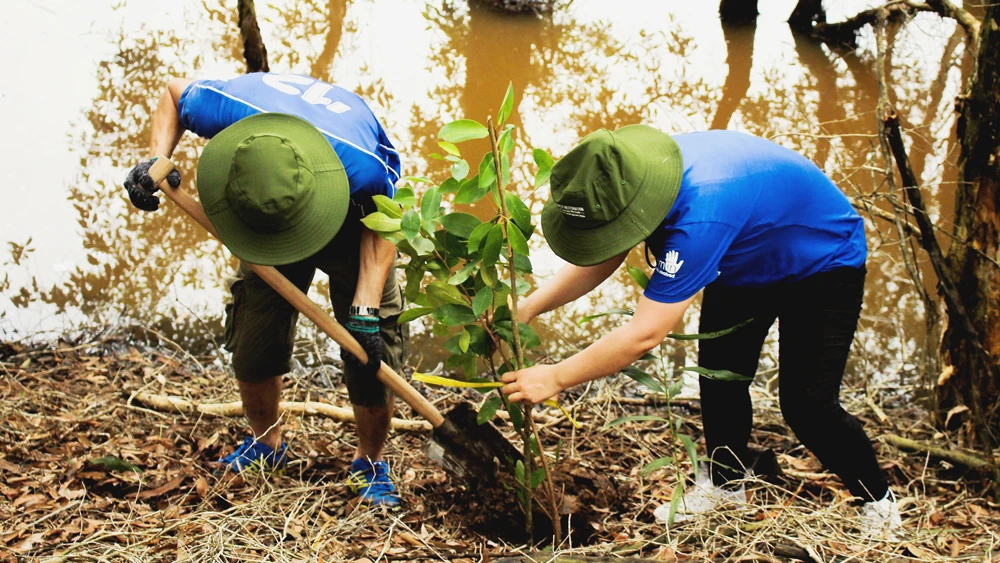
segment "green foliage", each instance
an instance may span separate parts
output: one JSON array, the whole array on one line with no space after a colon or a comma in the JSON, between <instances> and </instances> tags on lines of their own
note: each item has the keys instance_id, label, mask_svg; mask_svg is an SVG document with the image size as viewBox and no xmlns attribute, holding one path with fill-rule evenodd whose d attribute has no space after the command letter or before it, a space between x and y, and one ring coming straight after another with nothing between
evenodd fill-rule
<instances>
[{"instance_id":1,"label":"green foliage","mask_svg":"<svg viewBox=\"0 0 1000 563\"><path fill-rule=\"evenodd\" d=\"M136 473L141 473L142 470L138 467L116 456L110 455L88 460L89 463L102 466L108 471L119 472L132 471Z\"/></svg>"},{"instance_id":2,"label":"green foliage","mask_svg":"<svg viewBox=\"0 0 1000 563\"><path fill-rule=\"evenodd\" d=\"M521 434L525 444L524 459L511 468L519 486L516 491L528 515L533 492L546 478L544 467L534 465L540 450L525 417L528 407L512 406L497 388L500 384L478 379L483 371L495 382L505 372L526 366L522 351L541 345L539 337L529 325L514 322L517 298L530 288L523 276L531 272L529 241L535 230L530 209L515 190L508 189L515 148L515 127L507 122L515 107L513 86L509 85L494 124L484 125L468 118L445 124L439 132L441 153L430 155L447 166L448 177L438 185L426 178L408 178L393 198L376 197L377 211L364 219L364 224L392 242L405 257L403 266L406 276L404 294L412 306L401 314L400 323L426 318L434 334L448 337L443 347L449 354L445 367L462 372L467 380L462 381L415 373L414 379L445 385L471 387L487 394L476 418L481 425L493 419L501 408L508 412L511 423ZM547 152L534 148L532 155L539 168L535 175L536 186L546 182L554 162ZM491 149L477 160L462 154L459 143L489 137ZM494 215L484 220L459 207L476 203L479 214L487 205L493 205Z\"/></svg>"}]
</instances>

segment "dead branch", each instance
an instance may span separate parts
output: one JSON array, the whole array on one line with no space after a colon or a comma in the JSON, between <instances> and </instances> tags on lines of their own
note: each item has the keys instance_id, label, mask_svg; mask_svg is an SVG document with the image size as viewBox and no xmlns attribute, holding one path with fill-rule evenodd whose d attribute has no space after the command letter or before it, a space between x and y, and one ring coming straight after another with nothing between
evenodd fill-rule
<instances>
[{"instance_id":1,"label":"dead branch","mask_svg":"<svg viewBox=\"0 0 1000 563\"><path fill-rule=\"evenodd\" d=\"M243 407L241 401L221 403L200 403L174 396L160 395L138 391L131 399L155 410L165 412L175 412L185 414L203 414L227 417L243 416ZM342 422L354 422L354 412L350 409L315 401L299 402L282 401L279 406L280 410L287 414L306 415L318 415ZM429 432L433 429L428 422L424 421L393 418L391 423L394 430L413 432Z\"/></svg>"},{"instance_id":2,"label":"dead branch","mask_svg":"<svg viewBox=\"0 0 1000 563\"><path fill-rule=\"evenodd\" d=\"M898 219L896 215L875 207L871 202L866 199L848 196L848 199L854 208L886 221L895 223ZM905 220L899 219L899 223L903 231L909 235L919 235L919 230L917 227Z\"/></svg>"},{"instance_id":3,"label":"dead branch","mask_svg":"<svg viewBox=\"0 0 1000 563\"><path fill-rule=\"evenodd\" d=\"M967 453L941 447L922 441L915 440L891 434L886 434L881 437L884 442L888 443L901 450L928 454L932 457L944 460L956 465L962 466L975 471L988 471L990 464L986 459Z\"/></svg>"},{"instance_id":4,"label":"dead branch","mask_svg":"<svg viewBox=\"0 0 1000 563\"><path fill-rule=\"evenodd\" d=\"M953 4L948 0L930 0L926 3L909 0L893 0L880 7L865 10L842 22L833 23L819 22L813 27L810 35L827 44L848 46L853 48L857 47L857 35L865 26L874 26L878 20L880 11L884 11L885 22L902 21L920 12L933 12L945 18L954 19L965 31L972 46L970 51L975 53L979 43L980 23L971 13Z\"/></svg>"}]
</instances>

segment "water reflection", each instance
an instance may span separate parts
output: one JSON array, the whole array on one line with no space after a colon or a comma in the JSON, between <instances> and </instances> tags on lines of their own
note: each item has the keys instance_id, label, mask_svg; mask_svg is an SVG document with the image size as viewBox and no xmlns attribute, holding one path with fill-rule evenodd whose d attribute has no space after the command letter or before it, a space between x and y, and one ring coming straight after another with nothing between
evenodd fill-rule
<instances>
[{"instance_id":1,"label":"water reflection","mask_svg":"<svg viewBox=\"0 0 1000 563\"><path fill-rule=\"evenodd\" d=\"M480 119L495 112L509 81L521 100L511 119L523 133L517 145L548 148L558 157L592 129L645 122L672 133L713 127L736 129L772 138L818 162L851 196L873 198L881 209L891 210L893 198L880 172L884 167L874 133L877 90L871 52L834 52L771 22L744 26L720 25L712 7L688 8L694 14L651 14L636 33L614 16L592 16L607 6L596 0L579 0L550 15L500 15L475 1L428 0L417 15L392 22L378 21L364 3L347 0L291 0L271 6L262 20L272 68L307 73L327 81L346 76L345 84L374 102L406 156L408 174L429 174L441 180L447 170L424 156L437 150L437 132L444 121L460 117ZM80 236L88 257L66 279L33 292L30 307L46 304L101 322L124 316L156 324L161 333L197 350L208 345L219 332L223 282L233 264L227 252L167 203L154 215L132 210L120 190L119 178L146 150L150 114L168 76L238 73L244 66L232 8L221 0L189 1L191 26L121 32L116 55L97 66L97 92L72 140L84 153L67 195L78 215ZM947 229L955 180L952 102L968 69L960 31L933 18L920 16L916 25L898 32L892 53L895 102L911 130L912 162L935 198L932 209ZM924 325L924 300L910 280L895 227L880 220L869 221L871 272L858 356L865 369L895 376L920 371L919 352L936 346ZM606 316L581 327L575 323L582 315L634 303L639 291L622 271L597 291L544 320L548 353L565 355L623 320ZM400 42L392 48L421 53L423 80L399 85L369 70L381 64L359 48L377 26L391 25ZM175 156L190 191L200 141L186 135ZM549 191L526 188L532 165L518 159L514 180L537 212ZM558 266L558 261L539 247L535 266L543 276ZM437 343L418 338L414 348L434 367ZM694 348L676 345L668 353L673 363L684 364ZM4 233L4 240L24 240L29 233ZM636 266L645 263L638 251L628 260ZM470 155L486 150L485 144L466 149ZM15 295L21 287L10 287L2 295ZM685 330L695 328L692 314Z\"/></svg>"}]
</instances>

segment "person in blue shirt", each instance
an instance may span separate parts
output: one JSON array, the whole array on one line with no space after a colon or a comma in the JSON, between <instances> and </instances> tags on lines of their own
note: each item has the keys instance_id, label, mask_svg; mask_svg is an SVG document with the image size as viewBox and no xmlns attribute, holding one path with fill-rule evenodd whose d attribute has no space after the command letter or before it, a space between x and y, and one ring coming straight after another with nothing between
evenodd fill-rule
<instances>
[{"instance_id":1,"label":"person in blue shirt","mask_svg":"<svg viewBox=\"0 0 1000 563\"><path fill-rule=\"evenodd\" d=\"M699 332L706 333L740 327L720 337L699 341L698 365L709 370L727 370L745 377L741 382L700 377L701 404L707 450L713 461L710 474L701 477L680 508L680 518L713 509L722 502L747 502L740 480L749 468L748 442L753 422L749 388L768 329L778 318L780 335L780 405L787 424L822 463L838 475L861 504L864 533L889 533L900 525L898 507L860 422L839 405L839 389L862 305L867 250L863 221L840 190L809 159L769 141L734 131L710 131L670 136L645 125L593 132L552 167L551 196L542 213L543 232L554 253L570 263L523 301L518 312L522 323L584 295L611 275L640 241L656 258L654 271L629 322L607 334L581 352L555 365L539 365L504 375L503 391L512 401L541 402L574 385L615 374L661 343L699 292L703 291Z\"/></svg>"},{"instance_id":2,"label":"person in blue shirt","mask_svg":"<svg viewBox=\"0 0 1000 563\"><path fill-rule=\"evenodd\" d=\"M124 184L134 206L152 212L160 204L148 172L157 154L170 157L185 129L210 140L198 160L197 183L201 203L224 244L242 261L231 287L232 301L226 308L225 345L230 350L241 399L252 432L234 452L219 461L232 470L282 470L288 457L281 436L279 404L283 375L289 371L298 311L248 268L247 263L274 266L302 291L308 291L317 268L328 274L334 314L367 352L368 364L342 350L345 380L356 419L358 441L348 485L367 502L393 507L401 502L382 454L392 415L392 393L374 376L382 360L400 370L406 336L397 321L404 303L394 274L395 246L364 226L359 220L374 209L373 196L393 196L400 173L400 158L376 117L362 98L337 86L300 75L254 73L227 80L170 80L152 117L149 159L131 169ZM166 179L172 187L180 186L180 174L175 171Z\"/></svg>"}]
</instances>

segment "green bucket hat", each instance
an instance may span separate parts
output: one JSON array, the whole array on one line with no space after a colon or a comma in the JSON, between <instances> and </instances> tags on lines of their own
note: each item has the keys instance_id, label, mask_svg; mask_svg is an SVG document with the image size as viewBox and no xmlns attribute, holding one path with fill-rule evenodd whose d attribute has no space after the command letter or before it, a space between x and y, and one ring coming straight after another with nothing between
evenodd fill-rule
<instances>
[{"instance_id":1,"label":"green bucket hat","mask_svg":"<svg viewBox=\"0 0 1000 563\"><path fill-rule=\"evenodd\" d=\"M671 137L649 126L631 125L612 131L602 129L589 134L573 149L553 166L550 181L552 195L543 208L541 223L547 243L559 257L575 265L586 266L598 264L626 251L651 235L666 217L678 194L683 173L682 157L679 147Z\"/></svg>"},{"instance_id":2,"label":"green bucket hat","mask_svg":"<svg viewBox=\"0 0 1000 563\"><path fill-rule=\"evenodd\" d=\"M197 186L202 205L222 241L236 257L254 264L275 266L293 263L315 254L332 240L343 224L348 210L350 190L343 164L323 134L307 121L291 115L274 113L261 113L244 118L221 131L204 147L197 169Z\"/></svg>"}]
</instances>

